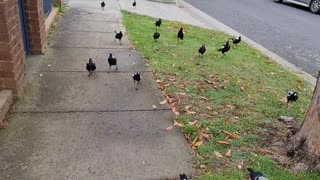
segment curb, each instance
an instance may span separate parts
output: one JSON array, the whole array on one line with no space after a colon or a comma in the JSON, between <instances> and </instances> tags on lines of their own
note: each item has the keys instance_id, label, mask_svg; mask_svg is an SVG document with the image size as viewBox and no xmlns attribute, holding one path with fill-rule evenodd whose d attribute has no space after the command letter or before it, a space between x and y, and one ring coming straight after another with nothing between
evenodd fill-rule
<instances>
[{"instance_id":1,"label":"curb","mask_svg":"<svg viewBox=\"0 0 320 180\"><path fill-rule=\"evenodd\" d=\"M315 77L308 73L300 69L300 68L284 59L278 55L272 52L266 48L254 41L245 36L240 33L217 20L198 9L186 2L182 0L177 0L177 3L181 9L188 13L212 29L226 33L232 36L242 36L244 42L248 44L252 47L261 51L263 55L264 55L270 59L273 60L279 64L283 67L289 70L306 81L310 83L315 87L317 79Z\"/></svg>"},{"instance_id":2,"label":"curb","mask_svg":"<svg viewBox=\"0 0 320 180\"><path fill-rule=\"evenodd\" d=\"M176 1L168 2L160 0L146 0L148 1L157 2L158 3L171 4L176 4Z\"/></svg>"}]
</instances>

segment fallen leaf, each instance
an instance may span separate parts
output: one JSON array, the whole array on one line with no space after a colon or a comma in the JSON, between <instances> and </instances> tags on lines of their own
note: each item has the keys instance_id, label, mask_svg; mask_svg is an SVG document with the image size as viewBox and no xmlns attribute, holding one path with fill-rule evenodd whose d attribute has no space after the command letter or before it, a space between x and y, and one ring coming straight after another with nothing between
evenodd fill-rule
<instances>
[{"instance_id":1,"label":"fallen leaf","mask_svg":"<svg viewBox=\"0 0 320 180\"><path fill-rule=\"evenodd\" d=\"M215 112L214 110L213 115L218 115L219 114L216 110Z\"/></svg>"},{"instance_id":2,"label":"fallen leaf","mask_svg":"<svg viewBox=\"0 0 320 180\"><path fill-rule=\"evenodd\" d=\"M155 109L158 108L154 105L151 106Z\"/></svg>"},{"instance_id":3,"label":"fallen leaf","mask_svg":"<svg viewBox=\"0 0 320 180\"><path fill-rule=\"evenodd\" d=\"M238 134L234 133L233 133L229 135L224 139L227 140L231 138L232 139L239 139L240 137Z\"/></svg>"},{"instance_id":4,"label":"fallen leaf","mask_svg":"<svg viewBox=\"0 0 320 180\"><path fill-rule=\"evenodd\" d=\"M170 79L168 80L170 81L175 81L177 79L172 78Z\"/></svg>"},{"instance_id":5,"label":"fallen leaf","mask_svg":"<svg viewBox=\"0 0 320 180\"><path fill-rule=\"evenodd\" d=\"M167 100L166 99L162 101L161 100L160 104L163 105L167 103Z\"/></svg>"},{"instance_id":6,"label":"fallen leaf","mask_svg":"<svg viewBox=\"0 0 320 180\"><path fill-rule=\"evenodd\" d=\"M288 111L292 109L292 105L291 104L287 104L287 109Z\"/></svg>"},{"instance_id":7,"label":"fallen leaf","mask_svg":"<svg viewBox=\"0 0 320 180\"><path fill-rule=\"evenodd\" d=\"M231 110L235 108L235 106L230 105L226 105L227 108L231 109Z\"/></svg>"},{"instance_id":8,"label":"fallen leaf","mask_svg":"<svg viewBox=\"0 0 320 180\"><path fill-rule=\"evenodd\" d=\"M231 125L233 123L229 120L227 119L223 121L225 122L224 123L227 125Z\"/></svg>"},{"instance_id":9,"label":"fallen leaf","mask_svg":"<svg viewBox=\"0 0 320 180\"><path fill-rule=\"evenodd\" d=\"M214 155L215 153L216 157L220 158L224 158L223 157L219 152L215 151L214 150Z\"/></svg>"},{"instance_id":10,"label":"fallen leaf","mask_svg":"<svg viewBox=\"0 0 320 180\"><path fill-rule=\"evenodd\" d=\"M230 144L226 141L217 141L217 143L222 144Z\"/></svg>"},{"instance_id":11,"label":"fallen leaf","mask_svg":"<svg viewBox=\"0 0 320 180\"><path fill-rule=\"evenodd\" d=\"M231 149L228 149L225 156L230 157L231 157Z\"/></svg>"},{"instance_id":12,"label":"fallen leaf","mask_svg":"<svg viewBox=\"0 0 320 180\"><path fill-rule=\"evenodd\" d=\"M214 85L215 83L215 82L207 80L204 81L207 82L209 84L210 84Z\"/></svg>"},{"instance_id":13,"label":"fallen leaf","mask_svg":"<svg viewBox=\"0 0 320 180\"><path fill-rule=\"evenodd\" d=\"M202 96L200 96L200 98L207 101L212 100L213 100L213 98L209 98Z\"/></svg>"},{"instance_id":14,"label":"fallen leaf","mask_svg":"<svg viewBox=\"0 0 320 180\"><path fill-rule=\"evenodd\" d=\"M282 102L283 104L287 103L287 97L284 97L278 101Z\"/></svg>"},{"instance_id":15,"label":"fallen leaf","mask_svg":"<svg viewBox=\"0 0 320 180\"><path fill-rule=\"evenodd\" d=\"M174 64L172 66L174 69L176 65Z\"/></svg>"},{"instance_id":16,"label":"fallen leaf","mask_svg":"<svg viewBox=\"0 0 320 180\"><path fill-rule=\"evenodd\" d=\"M199 114L201 117L212 118L213 116L206 114Z\"/></svg>"},{"instance_id":17,"label":"fallen leaf","mask_svg":"<svg viewBox=\"0 0 320 180\"><path fill-rule=\"evenodd\" d=\"M189 114L195 115L197 113L194 111L187 111L188 115Z\"/></svg>"},{"instance_id":18,"label":"fallen leaf","mask_svg":"<svg viewBox=\"0 0 320 180\"><path fill-rule=\"evenodd\" d=\"M198 90L202 93L203 93L207 90L203 87L199 87Z\"/></svg>"},{"instance_id":19,"label":"fallen leaf","mask_svg":"<svg viewBox=\"0 0 320 180\"><path fill-rule=\"evenodd\" d=\"M162 83L164 80L163 79L161 80L157 79L156 82L158 83Z\"/></svg>"},{"instance_id":20,"label":"fallen leaf","mask_svg":"<svg viewBox=\"0 0 320 180\"><path fill-rule=\"evenodd\" d=\"M245 87L243 86L240 87L241 91L245 91Z\"/></svg>"},{"instance_id":21,"label":"fallen leaf","mask_svg":"<svg viewBox=\"0 0 320 180\"><path fill-rule=\"evenodd\" d=\"M237 165L238 169L242 169L242 165L238 164L240 165Z\"/></svg>"},{"instance_id":22,"label":"fallen leaf","mask_svg":"<svg viewBox=\"0 0 320 180\"><path fill-rule=\"evenodd\" d=\"M193 142L192 147L198 147L204 143L202 141L198 141L194 143Z\"/></svg>"},{"instance_id":23,"label":"fallen leaf","mask_svg":"<svg viewBox=\"0 0 320 180\"><path fill-rule=\"evenodd\" d=\"M259 147L258 152L262 155L268 155L266 154L270 153L272 152L266 149L260 148Z\"/></svg>"},{"instance_id":24,"label":"fallen leaf","mask_svg":"<svg viewBox=\"0 0 320 180\"><path fill-rule=\"evenodd\" d=\"M274 62L270 61L264 61L265 64L273 66L275 65Z\"/></svg>"},{"instance_id":25,"label":"fallen leaf","mask_svg":"<svg viewBox=\"0 0 320 180\"><path fill-rule=\"evenodd\" d=\"M206 107L208 110L212 110L212 107L211 106L207 106Z\"/></svg>"},{"instance_id":26,"label":"fallen leaf","mask_svg":"<svg viewBox=\"0 0 320 180\"><path fill-rule=\"evenodd\" d=\"M185 109L188 110L192 107L192 105L189 105L185 106Z\"/></svg>"},{"instance_id":27,"label":"fallen leaf","mask_svg":"<svg viewBox=\"0 0 320 180\"><path fill-rule=\"evenodd\" d=\"M301 79L297 79L297 83L301 85L303 82Z\"/></svg>"},{"instance_id":28,"label":"fallen leaf","mask_svg":"<svg viewBox=\"0 0 320 180\"><path fill-rule=\"evenodd\" d=\"M222 129L223 132L229 135L230 135L232 134L227 131L223 130Z\"/></svg>"},{"instance_id":29,"label":"fallen leaf","mask_svg":"<svg viewBox=\"0 0 320 180\"><path fill-rule=\"evenodd\" d=\"M171 126L168 127L164 130L169 131L173 129L173 128L172 124Z\"/></svg>"},{"instance_id":30,"label":"fallen leaf","mask_svg":"<svg viewBox=\"0 0 320 180\"><path fill-rule=\"evenodd\" d=\"M186 95L186 93L178 93L181 95Z\"/></svg>"},{"instance_id":31,"label":"fallen leaf","mask_svg":"<svg viewBox=\"0 0 320 180\"><path fill-rule=\"evenodd\" d=\"M196 120L192 122L188 122L188 124L192 126L196 124L198 121L199 120Z\"/></svg>"},{"instance_id":32,"label":"fallen leaf","mask_svg":"<svg viewBox=\"0 0 320 180\"><path fill-rule=\"evenodd\" d=\"M175 121L174 120L174 125L180 127L184 127L184 125Z\"/></svg>"}]
</instances>

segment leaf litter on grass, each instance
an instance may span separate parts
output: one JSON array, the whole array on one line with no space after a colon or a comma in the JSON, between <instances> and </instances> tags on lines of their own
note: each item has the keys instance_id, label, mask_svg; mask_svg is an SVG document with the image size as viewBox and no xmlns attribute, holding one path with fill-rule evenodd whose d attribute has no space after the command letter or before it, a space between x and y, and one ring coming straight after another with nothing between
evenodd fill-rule
<instances>
[{"instance_id":1,"label":"leaf litter on grass","mask_svg":"<svg viewBox=\"0 0 320 180\"><path fill-rule=\"evenodd\" d=\"M230 37L222 33L183 24L177 22L163 21L163 29L160 29L161 39L157 44L158 51L154 51L152 35L155 27L149 26L157 19L125 12L123 12L124 23L126 27L131 41L136 48L144 57L148 57L148 62L156 76L159 87L173 102L169 104L175 116L175 125L181 128L190 144L194 148L196 154L195 163L199 168L200 174L209 173L215 173L212 177L221 178L241 179L248 176L244 166L248 165L267 164L278 167L270 170L265 166L255 166L273 179L280 177L292 177L291 173L285 170L274 162L268 155L256 155L259 144L267 134L268 129L265 129L265 125L274 124L278 116L291 116L298 120L302 121L305 115L300 111L308 109L312 91L311 86L296 76L265 57L259 52L246 44L242 43L228 52L226 56L221 56L217 49ZM297 102L293 104L290 111L277 99L286 95L286 89L297 89L302 95ZM206 44L207 51L203 59L199 60L197 51L200 44ZM183 42L177 42L176 33L182 25L186 33ZM222 152L226 153L225 157L219 159L214 152ZM232 172L230 176L226 176L227 172ZM133 32L145 32L137 34Z\"/></svg>"}]
</instances>

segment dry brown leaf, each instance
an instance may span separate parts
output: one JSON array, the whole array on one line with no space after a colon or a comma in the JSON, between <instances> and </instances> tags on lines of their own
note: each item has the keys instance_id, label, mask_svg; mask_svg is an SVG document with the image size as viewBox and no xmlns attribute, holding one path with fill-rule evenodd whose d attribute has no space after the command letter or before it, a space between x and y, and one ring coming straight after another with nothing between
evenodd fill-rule
<instances>
[{"instance_id":1,"label":"dry brown leaf","mask_svg":"<svg viewBox=\"0 0 320 180\"><path fill-rule=\"evenodd\" d=\"M199 120L196 120L192 122L188 122L188 124L192 126L196 124L198 121Z\"/></svg>"},{"instance_id":2,"label":"dry brown leaf","mask_svg":"<svg viewBox=\"0 0 320 180\"><path fill-rule=\"evenodd\" d=\"M242 169L242 165L238 164L240 165L237 165L238 169Z\"/></svg>"},{"instance_id":3,"label":"dry brown leaf","mask_svg":"<svg viewBox=\"0 0 320 180\"><path fill-rule=\"evenodd\" d=\"M233 133L229 135L224 139L227 140L231 138L232 139L239 139L240 137L238 134L234 133Z\"/></svg>"},{"instance_id":4,"label":"dry brown leaf","mask_svg":"<svg viewBox=\"0 0 320 180\"><path fill-rule=\"evenodd\" d=\"M182 84L178 86L180 89L184 89L185 88L183 84Z\"/></svg>"},{"instance_id":5,"label":"dry brown leaf","mask_svg":"<svg viewBox=\"0 0 320 180\"><path fill-rule=\"evenodd\" d=\"M264 61L265 64L273 66L275 65L274 62L270 61Z\"/></svg>"},{"instance_id":6,"label":"dry brown leaf","mask_svg":"<svg viewBox=\"0 0 320 180\"><path fill-rule=\"evenodd\" d=\"M233 123L229 120L227 119L223 121L225 122L224 123L227 125L231 125Z\"/></svg>"},{"instance_id":7,"label":"dry brown leaf","mask_svg":"<svg viewBox=\"0 0 320 180\"><path fill-rule=\"evenodd\" d=\"M206 106L206 109L211 110L212 110L212 107L210 106Z\"/></svg>"},{"instance_id":8,"label":"dry brown leaf","mask_svg":"<svg viewBox=\"0 0 320 180\"><path fill-rule=\"evenodd\" d=\"M180 127L184 127L184 125L175 121L174 120L174 125Z\"/></svg>"},{"instance_id":9,"label":"dry brown leaf","mask_svg":"<svg viewBox=\"0 0 320 180\"><path fill-rule=\"evenodd\" d=\"M297 83L300 85L304 82L300 79L297 79Z\"/></svg>"},{"instance_id":10,"label":"dry brown leaf","mask_svg":"<svg viewBox=\"0 0 320 180\"><path fill-rule=\"evenodd\" d=\"M175 107L171 107L173 113L177 116L181 115L180 114L176 109Z\"/></svg>"},{"instance_id":11,"label":"dry brown leaf","mask_svg":"<svg viewBox=\"0 0 320 180\"><path fill-rule=\"evenodd\" d=\"M226 105L227 108L231 109L231 110L235 108L235 106L230 105Z\"/></svg>"},{"instance_id":12,"label":"dry brown leaf","mask_svg":"<svg viewBox=\"0 0 320 180\"><path fill-rule=\"evenodd\" d=\"M158 83L162 83L164 80L163 79L161 80L157 79L156 82Z\"/></svg>"},{"instance_id":13,"label":"dry brown leaf","mask_svg":"<svg viewBox=\"0 0 320 180\"><path fill-rule=\"evenodd\" d=\"M199 114L201 117L212 118L213 116L206 114Z\"/></svg>"},{"instance_id":14,"label":"dry brown leaf","mask_svg":"<svg viewBox=\"0 0 320 180\"><path fill-rule=\"evenodd\" d=\"M283 104L287 103L287 97L284 97L279 100L279 101L283 103Z\"/></svg>"},{"instance_id":15,"label":"dry brown leaf","mask_svg":"<svg viewBox=\"0 0 320 180\"><path fill-rule=\"evenodd\" d=\"M226 141L217 141L217 143L222 144L230 144Z\"/></svg>"},{"instance_id":16,"label":"dry brown leaf","mask_svg":"<svg viewBox=\"0 0 320 180\"><path fill-rule=\"evenodd\" d=\"M245 91L245 87L243 86L240 87L241 91Z\"/></svg>"},{"instance_id":17,"label":"dry brown leaf","mask_svg":"<svg viewBox=\"0 0 320 180\"><path fill-rule=\"evenodd\" d=\"M195 115L197 113L194 111L187 111L188 114Z\"/></svg>"},{"instance_id":18,"label":"dry brown leaf","mask_svg":"<svg viewBox=\"0 0 320 180\"><path fill-rule=\"evenodd\" d=\"M210 84L214 85L215 83L215 82L207 80L204 81L207 82L209 84Z\"/></svg>"},{"instance_id":19,"label":"dry brown leaf","mask_svg":"<svg viewBox=\"0 0 320 180\"><path fill-rule=\"evenodd\" d=\"M198 147L202 145L204 143L201 141L202 140L198 141L192 144L192 147Z\"/></svg>"},{"instance_id":20,"label":"dry brown leaf","mask_svg":"<svg viewBox=\"0 0 320 180\"><path fill-rule=\"evenodd\" d=\"M288 111L292 109L292 105L291 104L287 104L287 109Z\"/></svg>"},{"instance_id":21,"label":"dry brown leaf","mask_svg":"<svg viewBox=\"0 0 320 180\"><path fill-rule=\"evenodd\" d=\"M164 130L169 131L173 129L173 125L172 125L168 127Z\"/></svg>"},{"instance_id":22,"label":"dry brown leaf","mask_svg":"<svg viewBox=\"0 0 320 180\"><path fill-rule=\"evenodd\" d=\"M166 99L162 101L161 100L160 104L163 105L167 103L167 100Z\"/></svg>"},{"instance_id":23,"label":"dry brown leaf","mask_svg":"<svg viewBox=\"0 0 320 180\"><path fill-rule=\"evenodd\" d=\"M219 114L216 110L215 112L214 110L213 115L218 115Z\"/></svg>"},{"instance_id":24,"label":"dry brown leaf","mask_svg":"<svg viewBox=\"0 0 320 180\"><path fill-rule=\"evenodd\" d=\"M215 151L214 152L215 156L219 158L223 158L223 157L219 152Z\"/></svg>"},{"instance_id":25,"label":"dry brown leaf","mask_svg":"<svg viewBox=\"0 0 320 180\"><path fill-rule=\"evenodd\" d=\"M189 105L185 106L185 109L188 110L192 107L192 105Z\"/></svg>"},{"instance_id":26,"label":"dry brown leaf","mask_svg":"<svg viewBox=\"0 0 320 180\"><path fill-rule=\"evenodd\" d=\"M228 149L225 156L230 157L231 157L231 149Z\"/></svg>"},{"instance_id":27,"label":"dry brown leaf","mask_svg":"<svg viewBox=\"0 0 320 180\"><path fill-rule=\"evenodd\" d=\"M202 99L208 101L213 99L214 98L209 98L202 96L199 97Z\"/></svg>"},{"instance_id":28,"label":"dry brown leaf","mask_svg":"<svg viewBox=\"0 0 320 180\"><path fill-rule=\"evenodd\" d=\"M203 87L199 87L198 90L202 93L203 93L207 90Z\"/></svg>"},{"instance_id":29,"label":"dry brown leaf","mask_svg":"<svg viewBox=\"0 0 320 180\"><path fill-rule=\"evenodd\" d=\"M175 81L177 79L171 78L167 80L171 81Z\"/></svg>"},{"instance_id":30,"label":"dry brown leaf","mask_svg":"<svg viewBox=\"0 0 320 180\"><path fill-rule=\"evenodd\" d=\"M178 93L181 95L186 95L186 93Z\"/></svg>"},{"instance_id":31,"label":"dry brown leaf","mask_svg":"<svg viewBox=\"0 0 320 180\"><path fill-rule=\"evenodd\" d=\"M232 134L227 131L223 130L222 129L223 132L229 135L230 135Z\"/></svg>"},{"instance_id":32,"label":"dry brown leaf","mask_svg":"<svg viewBox=\"0 0 320 180\"><path fill-rule=\"evenodd\" d=\"M200 133L200 137L202 137L206 140L209 141L209 139L211 135L206 133Z\"/></svg>"},{"instance_id":33,"label":"dry brown leaf","mask_svg":"<svg viewBox=\"0 0 320 180\"><path fill-rule=\"evenodd\" d=\"M266 149L260 148L259 147L258 152L262 155L268 155L266 154L270 153L272 152Z\"/></svg>"},{"instance_id":34,"label":"dry brown leaf","mask_svg":"<svg viewBox=\"0 0 320 180\"><path fill-rule=\"evenodd\" d=\"M174 69L176 65L174 64L172 66Z\"/></svg>"}]
</instances>

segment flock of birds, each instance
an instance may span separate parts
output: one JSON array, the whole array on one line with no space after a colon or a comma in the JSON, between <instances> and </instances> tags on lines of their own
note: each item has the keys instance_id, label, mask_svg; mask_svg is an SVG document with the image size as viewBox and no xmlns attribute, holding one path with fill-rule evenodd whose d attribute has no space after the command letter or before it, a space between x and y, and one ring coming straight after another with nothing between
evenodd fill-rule
<instances>
[{"instance_id":1,"label":"flock of birds","mask_svg":"<svg viewBox=\"0 0 320 180\"><path fill-rule=\"evenodd\" d=\"M230 50L230 46L229 41L231 39L234 45L238 45L241 41L241 36L237 37L239 38L231 38L219 48L218 51L222 53L223 55ZM256 172L252 169L250 168L246 168L249 172L250 178L252 180L269 180L260 172ZM298 101L299 95L297 92L292 91L287 91L288 93L286 97L287 103ZM92 59L93 58L89 58L89 62L86 64L86 68L89 73L89 78L96 69L96 66ZM116 71L118 70L117 61L117 59L110 52L108 59L109 69L109 73L112 66L116 66ZM142 77L140 73L141 72L136 72L132 74L132 77L134 81L138 85ZM121 40L124 34L120 31L115 31L115 37L114 41L119 40L120 44L121 45L122 45ZM181 27L177 35L178 41L184 39L184 36L183 27ZM206 51L206 49L205 44L201 44L203 45L198 49L199 56L203 56ZM153 35L154 40L157 42L160 37L160 33L156 30L156 31ZM155 23L156 28L160 28L162 22L160 17ZM186 174L180 174L180 180L187 180L188 178ZM104 9L105 5L105 1L101 2L101 8ZM134 0L133 5L131 6L136 7L136 1Z\"/></svg>"}]
</instances>

